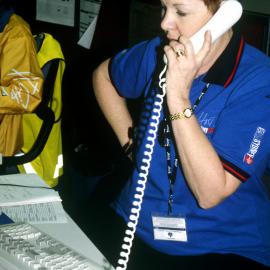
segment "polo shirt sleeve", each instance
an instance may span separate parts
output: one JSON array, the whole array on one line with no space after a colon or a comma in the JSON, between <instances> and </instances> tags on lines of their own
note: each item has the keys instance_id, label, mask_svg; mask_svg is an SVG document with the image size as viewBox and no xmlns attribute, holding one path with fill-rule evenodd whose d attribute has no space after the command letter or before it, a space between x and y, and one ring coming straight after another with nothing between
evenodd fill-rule
<instances>
[{"instance_id":1,"label":"polo shirt sleeve","mask_svg":"<svg viewBox=\"0 0 270 270\"><path fill-rule=\"evenodd\" d=\"M122 51L112 58L109 65L109 70L110 78L112 82L119 94L121 96L125 98L136 98L140 97L145 89L147 83L151 78L154 68L156 64L156 52L154 48L157 40L151 40L142 42L128 49Z\"/></svg>"},{"instance_id":2,"label":"polo shirt sleeve","mask_svg":"<svg viewBox=\"0 0 270 270\"><path fill-rule=\"evenodd\" d=\"M216 128L212 138L212 143L219 155L225 169L243 182L247 180L251 175L255 174L260 177L264 172L268 164L270 152L270 100L269 95L270 91L270 87L264 87L254 91L250 91L249 94L243 95L235 99L231 102L228 102L216 123Z\"/></svg>"}]
</instances>

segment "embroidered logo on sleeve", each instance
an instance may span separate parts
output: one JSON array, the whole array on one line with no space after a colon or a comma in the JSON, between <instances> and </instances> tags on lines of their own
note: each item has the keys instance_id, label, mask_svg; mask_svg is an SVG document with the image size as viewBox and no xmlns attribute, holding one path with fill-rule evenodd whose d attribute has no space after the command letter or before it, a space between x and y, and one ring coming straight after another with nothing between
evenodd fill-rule
<instances>
[{"instance_id":1,"label":"embroidered logo on sleeve","mask_svg":"<svg viewBox=\"0 0 270 270\"><path fill-rule=\"evenodd\" d=\"M258 151L259 148L261 144L262 139L266 131L264 128L260 127L258 127L255 133L249 148L249 151L244 155L244 159L243 161L249 165L250 165L253 163L254 159L255 156Z\"/></svg>"}]
</instances>

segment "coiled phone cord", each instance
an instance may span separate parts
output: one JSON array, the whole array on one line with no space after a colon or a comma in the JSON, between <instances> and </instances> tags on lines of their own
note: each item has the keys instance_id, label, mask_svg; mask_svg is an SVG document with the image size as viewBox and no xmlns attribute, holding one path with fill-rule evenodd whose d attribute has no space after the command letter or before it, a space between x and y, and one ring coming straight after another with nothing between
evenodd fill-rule
<instances>
[{"instance_id":1,"label":"coiled phone cord","mask_svg":"<svg viewBox=\"0 0 270 270\"><path fill-rule=\"evenodd\" d=\"M165 65L163 69L159 75L159 86L162 90L161 94L158 93L155 100L151 117L150 126L149 128L145 146L144 155L139 171L139 177L137 183L136 191L134 195L133 206L130 212L129 220L123 241L122 248L116 269L117 270L126 270L127 266L136 229L139 217L145 189L147 180L154 147L157 134L164 97L166 93L166 79L164 75L167 69L167 65Z\"/></svg>"}]
</instances>

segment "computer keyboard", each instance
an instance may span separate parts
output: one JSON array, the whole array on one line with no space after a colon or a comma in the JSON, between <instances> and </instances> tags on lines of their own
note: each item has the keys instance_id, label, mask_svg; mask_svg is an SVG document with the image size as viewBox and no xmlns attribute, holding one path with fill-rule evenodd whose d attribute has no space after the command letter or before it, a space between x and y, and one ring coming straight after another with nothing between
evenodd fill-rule
<instances>
[{"instance_id":1,"label":"computer keyboard","mask_svg":"<svg viewBox=\"0 0 270 270\"><path fill-rule=\"evenodd\" d=\"M12 224L0 225L0 257L10 264L14 264L18 269L23 270L37 269L38 270L94 270L96 269L91 261L52 237L36 228L32 225L25 223L10 223ZM2 265L0 259L0 270ZM5 267L4 264L2 270Z\"/></svg>"}]
</instances>

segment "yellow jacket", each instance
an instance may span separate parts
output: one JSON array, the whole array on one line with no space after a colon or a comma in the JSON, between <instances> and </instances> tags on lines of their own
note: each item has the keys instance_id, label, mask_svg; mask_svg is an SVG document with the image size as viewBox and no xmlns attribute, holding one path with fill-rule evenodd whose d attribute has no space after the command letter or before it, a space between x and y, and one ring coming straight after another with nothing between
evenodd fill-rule
<instances>
[{"instance_id":1,"label":"yellow jacket","mask_svg":"<svg viewBox=\"0 0 270 270\"><path fill-rule=\"evenodd\" d=\"M0 153L6 156L11 156L18 152L23 143L22 138L22 114L32 112L41 101L42 92L43 76L37 60L35 44L33 37L28 24L20 17L14 14L9 19L3 30L0 34L0 117Z\"/></svg>"}]
</instances>

